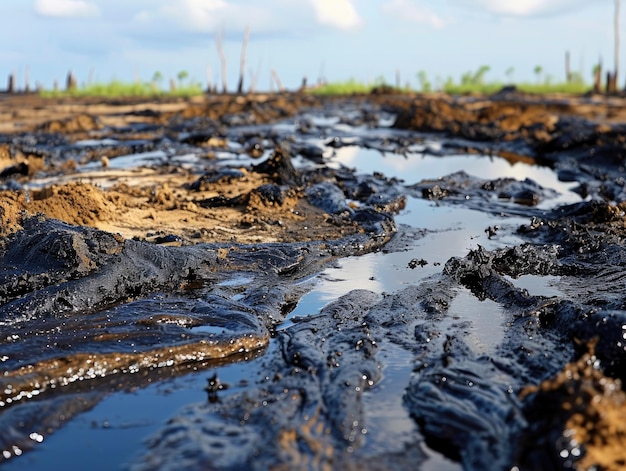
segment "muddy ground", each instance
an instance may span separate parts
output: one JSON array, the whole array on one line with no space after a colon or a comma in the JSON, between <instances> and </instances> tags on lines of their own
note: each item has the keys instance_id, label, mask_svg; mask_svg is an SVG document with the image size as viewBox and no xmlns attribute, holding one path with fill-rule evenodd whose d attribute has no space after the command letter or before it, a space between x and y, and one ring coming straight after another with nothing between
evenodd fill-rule
<instances>
[{"instance_id":1,"label":"muddy ground","mask_svg":"<svg viewBox=\"0 0 626 471\"><path fill-rule=\"evenodd\" d=\"M196 371L219 371L220 365L257 359L262 366L232 395L216 376L209 378L206 404L190 404L152 435L135 461L119 465L132 469L429 469L425 457L431 449L466 469L621 469L626 466L625 325L626 100L618 97L536 97L505 90L491 97L399 96L379 94L365 97L321 98L297 94L159 101L76 99L43 100L33 96L0 96L0 442L1 460L19 463L48 436L110 394ZM435 277L389 294L355 289L309 316L294 318L287 328L280 327L308 288L305 282L339 258L378 251L401 252L419 233L394 221L409 197L500 215L514 215L528 219L513 232L525 242L491 251L480 247L448 260ZM464 172L408 183L380 174L364 175L351 168L327 166L328 153L348 145L402 154L434 137L444 144L428 151L437 155L498 154L511 161L551 167L562 181L575 182L581 202L545 210L551 191L529 180L483 179ZM402 385L402 403L415 422L420 438L399 448L381 449L369 440L367 394L380 384L391 351L411 357L410 370ZM467 346L467 325L447 312L459 288L502 305L507 319L503 340L486 356ZM310 115L338 116L345 126L374 129L389 117L392 127L416 132L379 139L330 135ZM560 276L562 296L536 296L510 282L524 275ZM280 128L285 119L295 123L295 131ZM319 136L319 144L312 146L306 137ZM427 260L406 260L416 268ZM487 227L490 237L502 229Z\"/></svg>"}]
</instances>

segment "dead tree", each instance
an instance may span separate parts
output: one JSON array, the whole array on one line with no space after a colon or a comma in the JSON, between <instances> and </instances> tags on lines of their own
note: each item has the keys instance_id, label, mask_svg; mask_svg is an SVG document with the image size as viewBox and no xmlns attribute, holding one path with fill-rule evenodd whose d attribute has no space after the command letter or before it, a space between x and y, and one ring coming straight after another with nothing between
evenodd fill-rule
<instances>
[{"instance_id":1,"label":"dead tree","mask_svg":"<svg viewBox=\"0 0 626 471\"><path fill-rule=\"evenodd\" d=\"M243 93L243 87L245 70L246 54L247 47L249 38L250 29L248 25L246 25L243 41L242 47L242 51L240 61L240 72L238 86L237 91L238 95Z\"/></svg>"},{"instance_id":2,"label":"dead tree","mask_svg":"<svg viewBox=\"0 0 626 471\"><path fill-rule=\"evenodd\" d=\"M614 21L614 72L607 72L606 93L615 93L617 90L618 75L619 65L619 18L620 2L619 0L615 0Z\"/></svg>"},{"instance_id":3,"label":"dead tree","mask_svg":"<svg viewBox=\"0 0 626 471\"><path fill-rule=\"evenodd\" d=\"M275 69L272 69L271 71L272 77L274 80L278 88L279 92L284 92L284 88L277 73Z\"/></svg>"},{"instance_id":4,"label":"dead tree","mask_svg":"<svg viewBox=\"0 0 626 471\"><path fill-rule=\"evenodd\" d=\"M597 93L601 93L602 87L602 61L600 60L593 70L594 76L594 92Z\"/></svg>"},{"instance_id":5,"label":"dead tree","mask_svg":"<svg viewBox=\"0 0 626 471\"><path fill-rule=\"evenodd\" d=\"M226 94L227 92L227 60L224 52L223 45L223 35L221 30L220 32L216 33L216 45L221 64L222 83L223 89L223 93Z\"/></svg>"},{"instance_id":6,"label":"dead tree","mask_svg":"<svg viewBox=\"0 0 626 471\"><path fill-rule=\"evenodd\" d=\"M30 93L30 69L28 65L25 68L25 93Z\"/></svg>"},{"instance_id":7,"label":"dead tree","mask_svg":"<svg viewBox=\"0 0 626 471\"><path fill-rule=\"evenodd\" d=\"M207 93L212 93L213 89L212 80L212 72L211 65L207 64L206 70L207 80L207 87L206 89Z\"/></svg>"},{"instance_id":8,"label":"dead tree","mask_svg":"<svg viewBox=\"0 0 626 471\"><path fill-rule=\"evenodd\" d=\"M68 73L66 80L66 90L69 91L75 90L77 87L77 81L71 69Z\"/></svg>"},{"instance_id":9,"label":"dead tree","mask_svg":"<svg viewBox=\"0 0 626 471\"><path fill-rule=\"evenodd\" d=\"M9 74L7 86L7 93L11 94L15 92L15 73L13 72L10 74Z\"/></svg>"},{"instance_id":10,"label":"dead tree","mask_svg":"<svg viewBox=\"0 0 626 471\"><path fill-rule=\"evenodd\" d=\"M572 76L570 62L570 55L569 51L566 51L565 60L565 69L566 82L570 84L572 80Z\"/></svg>"}]
</instances>

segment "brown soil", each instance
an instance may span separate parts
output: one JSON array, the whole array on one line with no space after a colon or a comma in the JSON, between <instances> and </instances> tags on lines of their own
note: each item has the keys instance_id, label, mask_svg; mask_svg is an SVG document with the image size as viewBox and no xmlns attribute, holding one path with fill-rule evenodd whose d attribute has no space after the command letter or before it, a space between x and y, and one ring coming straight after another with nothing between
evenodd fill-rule
<instances>
[{"instance_id":1,"label":"brown soil","mask_svg":"<svg viewBox=\"0 0 626 471\"><path fill-rule=\"evenodd\" d=\"M626 397L620 380L607 377L603 374L596 356L591 352L584 355L577 361L569 364L554 378L548 379L536 387L529 387L522 391L521 396L535 395L533 415L536 421L531 427L538 436L560 436L556 443L550 445L557 447L553 452L555 456L561 456L565 468L614 470L623 469L626 464ZM528 450L529 455L537 454L537 450Z\"/></svg>"},{"instance_id":2,"label":"brown soil","mask_svg":"<svg viewBox=\"0 0 626 471\"><path fill-rule=\"evenodd\" d=\"M136 175L119 176L117 184L106 190L97 186L97 176L90 177L91 183L73 182L51 186L30 193L29 200L25 194L8 191L0 192L2 207L0 211L1 235L5 236L19 228L22 213L41 214L75 225L84 225L119 234L126 238L154 239L159 236L177 236L178 244L198 242L231 242L250 243L282 241L286 242L316 240L350 234L350 227L339 228L328 214L306 202L297 190L290 191L281 204L263 201L252 190L270 181L258 174L242 169L246 177L231 182L206 185L202 191L190 191L184 187L197 178L190 174L159 175L148 170L140 178ZM249 195L246 202L234 207L203 208L195 202L208 198L222 196L232 198L241 195Z\"/></svg>"},{"instance_id":3,"label":"brown soil","mask_svg":"<svg viewBox=\"0 0 626 471\"><path fill-rule=\"evenodd\" d=\"M256 190L263 185L276 183L274 176L241 167L242 177L202 183L198 188L191 188L201 175L181 167L166 166L117 170L107 166L115 154L94 152L89 159L101 162L101 169L76 174L76 162L52 162L37 154L0 142L0 174L19 175L18 182L27 184L43 171L48 180L28 191L0 191L0 237L5 238L20 229L24 214L40 214L74 225L89 226L120 235L126 239L136 238L173 245L185 245L203 242L288 242L335 239L357 232L359 228L348 220L332 216L308 203L302 189L293 185L286 189L280 202L262 198ZM623 98L569 97L536 97L515 94L493 98L432 96L414 97L374 96L367 99L399 112L397 127L430 132L441 132L473 141L506 142L521 140L535 150L558 144L567 129L563 117L583 118L594 125L593 145L609 140L620 145L626 140L620 127L626 120L626 102ZM34 96L0 96L0 135L23 133L60 133L70 141L109 137L112 128L144 123L166 127L191 118L219 120L226 115L237 114L256 124L267 123L293 115L301 108L322 105L324 100L304 95L260 95L252 97L202 97L188 100L178 99L151 100L44 99ZM626 463L626 399L620 381L608 377L597 367L594 355L590 352L577 362L568 364L559 375L525 391L523 395L535 397L536 421L531 430L549 437L556 435L568 442L567 454L571 466L578 469L621 469ZM217 134L201 145L207 148L207 165L213 151L226 145ZM288 454L294 449L295 431L287 430L280 437L281 446ZM219 198L232 202L227 205L208 205L203 202ZM511 160L525 159L532 162L535 157L510 153ZM312 429L302 432L308 444ZM139 138L138 134L129 133L127 139ZM557 422L543 423L543 416Z\"/></svg>"},{"instance_id":4,"label":"brown soil","mask_svg":"<svg viewBox=\"0 0 626 471\"><path fill-rule=\"evenodd\" d=\"M24 181L41 169L59 174L44 188L25 193L9 191L0 192L0 235L5 236L19 228L21 215L38 213L76 225L85 225L120 234L126 238L155 239L161 236L175 236L170 243L227 242L251 243L281 241L285 242L332 239L355 232L354 225L339 227L335 220L321 210L308 204L297 189L290 190L280 202L269 202L255 196L254 189L271 182L270 176L241 169L245 177L210 184L204 183L198 192L189 190L189 186L200 176L180 168L136 168L128 170L109 170L106 164L116 155L94 155L102 161L102 169L88 173L75 174L71 160L60 168L53 162L45 163L41 157L16 151L12 156L9 144L0 144L0 172L12 169L25 175ZM237 97L219 97L184 100L142 101L131 99L113 102L90 99L42 99L32 96L0 99L0 131L27 131L61 133L73 140L93 138L95 131L138 122L165 123L198 116L214 120L229 113L247 114L258 124L294 114L300 108L314 104L310 97L297 95L287 97L259 95L253 98ZM197 202L216 197L232 198L241 197L242 203L234 206L203 208ZM225 143L218 137L213 137L204 144L209 147L222 147Z\"/></svg>"}]
</instances>

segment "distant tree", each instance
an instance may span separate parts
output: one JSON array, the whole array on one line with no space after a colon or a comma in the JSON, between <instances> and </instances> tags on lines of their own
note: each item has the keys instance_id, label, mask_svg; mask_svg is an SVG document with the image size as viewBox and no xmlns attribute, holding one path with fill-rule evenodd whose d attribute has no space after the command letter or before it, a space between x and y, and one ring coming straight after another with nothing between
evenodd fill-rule
<instances>
[{"instance_id":1,"label":"distant tree","mask_svg":"<svg viewBox=\"0 0 626 471\"><path fill-rule=\"evenodd\" d=\"M374 85L377 86L384 86L387 84L384 75L378 75L374 81Z\"/></svg>"},{"instance_id":2,"label":"distant tree","mask_svg":"<svg viewBox=\"0 0 626 471\"><path fill-rule=\"evenodd\" d=\"M491 69L490 66L486 65L482 65L475 73L472 79L473 84L475 84L482 85L484 81L484 77L487 72Z\"/></svg>"},{"instance_id":3,"label":"distant tree","mask_svg":"<svg viewBox=\"0 0 626 471\"><path fill-rule=\"evenodd\" d=\"M443 86L444 91L448 91L452 89L454 86L454 79L450 76L448 76Z\"/></svg>"},{"instance_id":4,"label":"distant tree","mask_svg":"<svg viewBox=\"0 0 626 471\"><path fill-rule=\"evenodd\" d=\"M177 75L178 80L179 82L179 86L182 86L183 81L187 78L188 78L189 74L186 70L181 70Z\"/></svg>"},{"instance_id":5,"label":"distant tree","mask_svg":"<svg viewBox=\"0 0 626 471\"><path fill-rule=\"evenodd\" d=\"M432 91L432 85L430 81L428 80L427 73L423 70L422 70L418 72L417 77L420 84L421 91L425 93L428 93Z\"/></svg>"},{"instance_id":6,"label":"distant tree","mask_svg":"<svg viewBox=\"0 0 626 471\"><path fill-rule=\"evenodd\" d=\"M570 83L579 84L584 84L584 79L581 73L576 71L572 71L570 77Z\"/></svg>"},{"instance_id":7,"label":"distant tree","mask_svg":"<svg viewBox=\"0 0 626 471\"><path fill-rule=\"evenodd\" d=\"M516 69L512 66L508 68L507 68L505 72L505 74L509 83L512 83L513 81L513 77L515 70Z\"/></svg>"},{"instance_id":8,"label":"distant tree","mask_svg":"<svg viewBox=\"0 0 626 471\"><path fill-rule=\"evenodd\" d=\"M471 85L473 82L473 74L470 72L465 72L461 77L461 84L464 85Z\"/></svg>"},{"instance_id":9,"label":"distant tree","mask_svg":"<svg viewBox=\"0 0 626 471\"><path fill-rule=\"evenodd\" d=\"M163 74L159 71L155 71L152 78L152 82L156 84L160 83L163 79Z\"/></svg>"},{"instance_id":10,"label":"distant tree","mask_svg":"<svg viewBox=\"0 0 626 471\"><path fill-rule=\"evenodd\" d=\"M541 77L543 70L542 66L541 65L537 65L534 69L534 72L537 77L537 82L540 83L541 81Z\"/></svg>"}]
</instances>

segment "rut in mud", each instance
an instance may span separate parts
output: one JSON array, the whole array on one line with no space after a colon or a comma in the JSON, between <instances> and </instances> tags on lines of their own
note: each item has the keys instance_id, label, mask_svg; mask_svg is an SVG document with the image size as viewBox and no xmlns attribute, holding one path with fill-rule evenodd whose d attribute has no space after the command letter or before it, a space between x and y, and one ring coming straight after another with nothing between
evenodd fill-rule
<instances>
[{"instance_id":1,"label":"rut in mud","mask_svg":"<svg viewBox=\"0 0 626 471\"><path fill-rule=\"evenodd\" d=\"M0 246L0 413L2 458L18 466L41 441L112 394L194 374L207 376L208 401L187 404L165 423L158 423L135 456L120 465L133 469L296 469L433 469L458 463L465 469L590 469L618 469L624 461L624 298L625 146L620 121L621 101L538 102L510 93L483 101L386 97L326 102L300 97L220 103L216 106L171 104L172 110L147 113L149 107L99 116L86 114L40 123L25 120L25 131L2 135L2 240ZM475 176L470 168L434 178L404 180L331 163L333 155L348 147L415 158L428 154L443 159L462 153L499 154L511 161L548 165L564 180L576 182L579 203L551 206L558 193L529 179ZM311 289L318 274L341 259L370 253L405 254L407 270L431 269L432 275L385 292L355 288L305 316L290 316ZM408 255L419 239L447 234L429 219L412 228L396 221L410 202L418 200L488 215L490 221L524 221L486 227L481 243L435 266L427 253L419 260ZM464 299L497 307L496 334L485 344L477 320L458 315ZM400 404L414 428L385 435L393 426L371 397ZM220 379L221 367L247 361L246 381L231 390ZM528 277L558 279L557 295L536 294L517 284ZM264 124L297 113L287 124ZM390 130L383 122L413 131Z\"/></svg>"}]
</instances>

